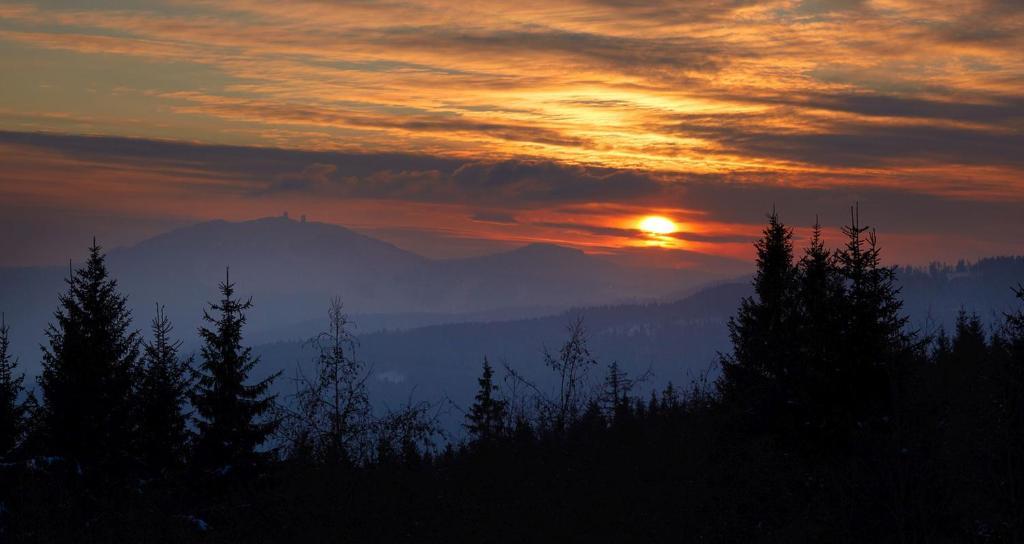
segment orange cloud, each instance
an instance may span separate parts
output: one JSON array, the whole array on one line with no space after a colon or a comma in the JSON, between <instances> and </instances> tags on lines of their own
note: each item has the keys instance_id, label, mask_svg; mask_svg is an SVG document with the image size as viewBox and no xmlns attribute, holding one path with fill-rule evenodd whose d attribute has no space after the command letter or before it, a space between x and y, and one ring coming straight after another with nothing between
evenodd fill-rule
<instances>
[{"instance_id":1,"label":"orange cloud","mask_svg":"<svg viewBox=\"0 0 1024 544\"><path fill-rule=\"evenodd\" d=\"M425 156L455 162L354 172L319 155L268 178L188 161L188 154L162 157L158 169L133 157L40 154L39 148L18 148L23 155L9 179L34 180L35 188L4 182L4 194L38 203L62 201L108 209L127 205L158 208L165 214L218 215L217 206L191 193L233 195L232 214L272 212L283 201L323 206L311 193L357 214L347 199L420 208L410 222L441 221L433 227L453 239L472 235L505 243L533 239L619 248L639 239L617 222L659 206L689 225L674 242L688 249L733 254L749 251L739 240L770 203L743 196L743 221L725 209L724 195L836 195L835 201L888 192L916 202L969 202L971 206L1024 204L1024 13L1019 3L991 0L788 0L632 1L587 0L466 3L441 0L346 2L247 0L171 0L118 9L57 7L20 3L0 5L0 70L19 76L4 83L0 129L122 136L306 151ZM86 186L116 198L70 198ZM74 166L85 172L75 183L55 178ZM367 228L386 228L367 215Z\"/></svg>"}]
</instances>

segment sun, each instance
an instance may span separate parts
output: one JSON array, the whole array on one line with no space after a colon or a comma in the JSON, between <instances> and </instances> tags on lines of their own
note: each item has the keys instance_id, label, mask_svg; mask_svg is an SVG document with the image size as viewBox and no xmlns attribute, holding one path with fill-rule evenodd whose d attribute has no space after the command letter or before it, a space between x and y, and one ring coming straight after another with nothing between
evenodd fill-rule
<instances>
[{"instance_id":1,"label":"sun","mask_svg":"<svg viewBox=\"0 0 1024 544\"><path fill-rule=\"evenodd\" d=\"M638 228L646 233L656 235L665 235L674 233L678 230L678 226L671 220L665 217L653 215L642 218L638 223Z\"/></svg>"}]
</instances>

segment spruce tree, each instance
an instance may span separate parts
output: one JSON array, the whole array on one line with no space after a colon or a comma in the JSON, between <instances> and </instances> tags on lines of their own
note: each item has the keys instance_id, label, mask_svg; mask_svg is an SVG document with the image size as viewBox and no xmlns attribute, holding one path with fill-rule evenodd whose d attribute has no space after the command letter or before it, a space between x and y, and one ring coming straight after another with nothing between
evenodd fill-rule
<instances>
[{"instance_id":1,"label":"spruce tree","mask_svg":"<svg viewBox=\"0 0 1024 544\"><path fill-rule=\"evenodd\" d=\"M1006 350L1009 354L1013 365L1024 375L1024 307L1015 312L1006 314L1003 334ZM1024 303L1024 284L1013 290L1020 303Z\"/></svg>"},{"instance_id":2,"label":"spruce tree","mask_svg":"<svg viewBox=\"0 0 1024 544\"><path fill-rule=\"evenodd\" d=\"M116 280L109 276L101 248L94 240L85 266L72 272L66 280L68 290L59 296L59 307L46 331L49 346L43 349L43 370L39 380L43 396L42 424L48 453L63 458L73 466L87 472L95 468L109 476L123 475L131 450L130 400L141 340L138 331L131 330L131 316L126 297L118 293Z\"/></svg>"},{"instance_id":3,"label":"spruce tree","mask_svg":"<svg viewBox=\"0 0 1024 544\"><path fill-rule=\"evenodd\" d=\"M770 408L785 401L782 385L796 359L795 347L796 319L794 293L796 282L796 269L793 263L792 230L783 223L773 209L761 237L755 244L757 269L753 282L755 296L743 298L737 315L728 324L734 353L721 357L722 374L717 383L720 393L750 414L769 415Z\"/></svg>"},{"instance_id":4,"label":"spruce tree","mask_svg":"<svg viewBox=\"0 0 1024 544\"><path fill-rule=\"evenodd\" d=\"M957 365L978 365L985 360L988 349L986 334L980 318L976 313L968 314L965 310L961 309L957 317L955 334L951 346L951 355Z\"/></svg>"},{"instance_id":5,"label":"spruce tree","mask_svg":"<svg viewBox=\"0 0 1024 544\"><path fill-rule=\"evenodd\" d=\"M191 387L191 360L178 356L182 341L170 338L173 328L162 306L158 305L151 326L153 338L144 345L143 364L137 394L138 450L144 466L152 473L164 473L181 468L184 464L189 438L186 409Z\"/></svg>"},{"instance_id":6,"label":"spruce tree","mask_svg":"<svg viewBox=\"0 0 1024 544\"><path fill-rule=\"evenodd\" d=\"M630 406L630 393L633 386L633 382L625 371L621 370L617 362L612 362L609 366L605 377L601 400L605 415L610 421L620 420L629 413Z\"/></svg>"},{"instance_id":7,"label":"spruce tree","mask_svg":"<svg viewBox=\"0 0 1024 544\"><path fill-rule=\"evenodd\" d=\"M505 430L507 405L505 401L495 397L499 387L493 383L493 370L485 356L482 373L478 380L479 388L472 406L467 414L465 426L473 443L485 443L503 435Z\"/></svg>"},{"instance_id":8,"label":"spruce tree","mask_svg":"<svg viewBox=\"0 0 1024 544\"><path fill-rule=\"evenodd\" d=\"M842 357L835 363L839 374L835 382L836 387L831 393L843 425L860 427L886 419L891 415L903 368L915 347L913 334L905 332L908 319L902 315L902 303L893 268L881 264L881 250L874 230L860 224L858 211L855 207L851 212L851 224L843 229L848 241L837 253L836 257L845 285L845 296L842 306L837 308L845 318L844 334L840 336Z\"/></svg>"},{"instance_id":9,"label":"spruce tree","mask_svg":"<svg viewBox=\"0 0 1024 544\"><path fill-rule=\"evenodd\" d=\"M199 333L203 343L201 354L202 358L193 404L198 414L194 460L197 468L217 474L244 473L256 469L269 455L258 450L276 428L276 421L267 418L274 404L275 396L265 394L278 373L254 384L248 384L249 374L259 361L251 352L251 348L242 346L242 331L246 321L245 312L253 306L250 298L244 302L234 296L234 285L228 276L219 286L222 297L219 303L210 303L210 310L204 310L204 320L210 325L199 328Z\"/></svg>"},{"instance_id":10,"label":"spruce tree","mask_svg":"<svg viewBox=\"0 0 1024 544\"><path fill-rule=\"evenodd\" d=\"M24 374L16 375L15 371L17 362L10 353L9 328L6 323L4 316L0 315L0 459L4 459L10 456L20 442L25 427L26 405L21 399L24 389L23 385Z\"/></svg>"},{"instance_id":11,"label":"spruce tree","mask_svg":"<svg viewBox=\"0 0 1024 544\"><path fill-rule=\"evenodd\" d=\"M791 385L797 398L798 422L802 427L819 428L825 424L823 420L823 405L830 403L832 383L838 378L835 361L838 357L836 341L843 333L843 321L836 309L842 307L843 295L843 286L833 253L825 247L820 223L816 220L809 243L798 264L798 301L799 325L798 348L800 352L800 363Z\"/></svg>"}]
</instances>

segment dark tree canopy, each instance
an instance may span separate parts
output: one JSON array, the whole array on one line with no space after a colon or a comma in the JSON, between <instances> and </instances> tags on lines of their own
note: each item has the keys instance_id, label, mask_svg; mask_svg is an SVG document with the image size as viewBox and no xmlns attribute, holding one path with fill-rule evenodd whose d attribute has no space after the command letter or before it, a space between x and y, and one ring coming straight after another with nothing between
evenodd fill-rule
<instances>
[{"instance_id":1,"label":"dark tree canopy","mask_svg":"<svg viewBox=\"0 0 1024 544\"><path fill-rule=\"evenodd\" d=\"M339 300L331 301L329 329L316 338L315 368L289 407L275 406L268 379L251 384L257 361L241 339L251 301L237 299L227 278L201 329L202 361L193 397L198 435L186 450L185 397L190 378L161 307L140 367L133 364L139 341L96 246L88 266L73 273L50 333L49 359L42 382L46 404L32 417L16 454L0 460L0 541L395 542L529 541L758 542L1023 542L1024 526L1024 306L1004 316L1002 326L988 332L977 315L961 310L954 329L923 338L909 328L892 268L884 266L875 233L853 211L840 248L829 250L816 223L799 258L794 257L792 232L773 211L757 247L754 295L743 300L730 327L733 345L713 386L708 371L691 378L689 387L654 390L613 362L602 381L587 378L597 363L581 320L570 323L566 343L531 362L552 372L547 385L531 382L506 363L508 389L500 388L486 356L464 424L468 437L436 448L438 412L425 401L373 415L365 382L370 374L353 355L354 339ZM25 421L9 401L24 396L7 351L6 326L0 323L0 421ZM92 474L110 475L95 485L83 485ZM91 432L64 437L55 432L80 428ZM195 464L200 474L170 469ZM120 463L142 466L141 472L123 470ZM270 435L284 413L280 434Z\"/></svg>"},{"instance_id":2,"label":"dark tree canopy","mask_svg":"<svg viewBox=\"0 0 1024 544\"><path fill-rule=\"evenodd\" d=\"M50 452L87 471L97 467L107 474L121 474L132 450L131 427L132 381L137 370L141 339L139 333L131 328L131 315L126 298L117 291L117 281L109 276L101 247L94 242L85 266L72 272L66 280L67 291L58 297L59 306L46 332L50 345L43 350L43 371L39 380L43 398L43 426Z\"/></svg>"},{"instance_id":3,"label":"dark tree canopy","mask_svg":"<svg viewBox=\"0 0 1024 544\"><path fill-rule=\"evenodd\" d=\"M194 461L197 468L218 474L245 473L254 469L267 459L268 455L259 449L275 429L276 421L268 418L274 402L274 396L267 396L267 390L277 374L253 384L249 384L249 374L258 362L249 348L242 345L242 332L246 321L245 312L252 307L251 299L243 301L235 297L233 284L228 276L219 286L222 297L219 302L210 304L210 311L204 311L204 320L210 325L199 328L199 334L203 342L201 353L202 358L193 403L198 416Z\"/></svg>"},{"instance_id":4,"label":"dark tree canopy","mask_svg":"<svg viewBox=\"0 0 1024 544\"><path fill-rule=\"evenodd\" d=\"M173 327L162 306L158 304L151 326L152 340L144 344L143 363L137 393L138 448L142 463L151 473L163 473L181 468L185 464L190 435L187 410L192 381L191 359L179 356L179 351L183 341L171 337Z\"/></svg>"},{"instance_id":5,"label":"dark tree canopy","mask_svg":"<svg viewBox=\"0 0 1024 544\"><path fill-rule=\"evenodd\" d=\"M797 320L795 290L797 283L797 271L793 263L792 229L784 224L773 209L761 237L755 244L756 254L756 270L753 281L755 296L742 299L736 316L729 321L729 330L734 352L721 358L722 374L718 382L719 392L747 413L769 415L770 410L781 403L787 393L782 387L796 364L796 344Z\"/></svg>"},{"instance_id":6,"label":"dark tree canopy","mask_svg":"<svg viewBox=\"0 0 1024 544\"><path fill-rule=\"evenodd\" d=\"M507 402L497 397L498 388L493 379L494 371L485 356L481 375L478 379L478 390L475 396L473 404L467 414L464 426L469 434L471 442L479 444L487 443L499 437L503 436L506 430L507 408Z\"/></svg>"},{"instance_id":7,"label":"dark tree canopy","mask_svg":"<svg viewBox=\"0 0 1024 544\"><path fill-rule=\"evenodd\" d=\"M16 374L17 362L10 353L9 328L4 317L0 315L0 459L5 459L13 452L20 441L24 432L27 407L22 397L24 392L24 374Z\"/></svg>"}]
</instances>

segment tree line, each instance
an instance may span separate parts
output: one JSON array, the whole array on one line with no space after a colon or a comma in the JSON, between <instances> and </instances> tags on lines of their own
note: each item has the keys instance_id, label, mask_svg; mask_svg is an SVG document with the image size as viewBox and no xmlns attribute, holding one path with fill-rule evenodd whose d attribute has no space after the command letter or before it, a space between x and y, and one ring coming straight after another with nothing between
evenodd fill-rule
<instances>
[{"instance_id":1,"label":"tree line","mask_svg":"<svg viewBox=\"0 0 1024 544\"><path fill-rule=\"evenodd\" d=\"M0 537L31 541L187 540L218 541L340 540L433 541L608 540L634 538L662 541L946 541L1017 542L1024 537L1024 310L1009 314L996 330L986 331L977 316L961 311L954 330L927 334L909 329L893 268L884 266L876 233L852 210L841 247L828 249L818 224L799 255L793 246L793 231L773 210L757 243L753 295L742 300L729 326L732 349L717 360L718 373L696 375L690 384L653 390L613 362L603 366L590 351L584 321L569 323L564 344L541 355L555 379L553 388L536 384L508 364L496 370L485 356L476 396L465 412L465 439L443 441L426 402L377 415L365 386L370 372L355 355L355 338L340 299L330 301L327 330L310 340L316 354L311 367L294 372L295 393L285 400L268 393L280 373L255 381L250 375L258 361L242 338L252 300L237 297L229 276L219 285L221 298L205 310L198 361L185 356L161 305L156 307L149 341L144 341L95 241L85 265L71 271L48 332L38 387L29 392L10 355L7 323L0 331ZM1024 302L1024 286L1013 292Z\"/></svg>"}]
</instances>

